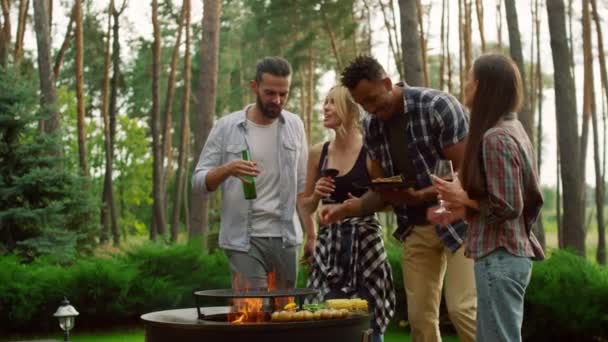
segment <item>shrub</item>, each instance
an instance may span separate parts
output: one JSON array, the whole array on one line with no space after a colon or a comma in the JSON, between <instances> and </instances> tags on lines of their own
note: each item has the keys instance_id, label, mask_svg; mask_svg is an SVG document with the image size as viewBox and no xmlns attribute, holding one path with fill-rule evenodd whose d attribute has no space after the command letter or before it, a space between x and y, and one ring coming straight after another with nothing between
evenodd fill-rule
<instances>
[{"instance_id":1,"label":"shrub","mask_svg":"<svg viewBox=\"0 0 608 342\"><path fill-rule=\"evenodd\" d=\"M0 332L26 332L56 330L56 321L52 315L65 294L79 311L78 326L82 328L101 328L113 325L139 322L139 316L146 312L194 306L193 290L230 287L230 274L227 260L223 252L203 254L197 244L168 245L150 242L123 255L111 257L91 257L79 259L69 267L59 266L47 258L39 258L27 265L15 256L0 257ZM608 337L608 270L588 262L568 252L556 251L547 261L535 264L531 282L526 295L523 333L526 340L537 341L599 341ZM400 248L398 244L387 243L387 251L393 272L397 297L397 313L393 321L405 319L405 302L401 271ZM305 284L306 274L303 266L300 270L299 287ZM222 301L202 305L221 305L226 303Z\"/></svg>"},{"instance_id":2,"label":"shrub","mask_svg":"<svg viewBox=\"0 0 608 342\"><path fill-rule=\"evenodd\" d=\"M608 270L566 251L555 251L548 260L534 264L532 279L527 291L525 301L525 312L523 333L526 340L541 341L595 341L608 338Z\"/></svg>"},{"instance_id":3,"label":"shrub","mask_svg":"<svg viewBox=\"0 0 608 342\"><path fill-rule=\"evenodd\" d=\"M231 287L228 264L223 252L204 255L196 245L165 246L159 243L149 243L125 255L113 257L92 257L79 259L68 267L59 266L45 258L40 258L30 264L24 264L15 256L0 257L0 331L14 332L55 330L56 321L52 316L65 294L80 313L77 325L86 328L98 328L112 325L138 322L141 314L151 311L166 310L183 307L193 307L195 302L192 294L194 290Z\"/></svg>"}]
</instances>

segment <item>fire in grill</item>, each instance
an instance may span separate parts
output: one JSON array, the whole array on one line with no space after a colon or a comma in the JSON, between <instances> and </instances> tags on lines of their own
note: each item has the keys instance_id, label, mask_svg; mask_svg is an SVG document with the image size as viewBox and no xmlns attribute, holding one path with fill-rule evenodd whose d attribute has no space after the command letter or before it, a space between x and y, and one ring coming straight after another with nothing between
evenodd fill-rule
<instances>
[{"instance_id":1,"label":"fire in grill","mask_svg":"<svg viewBox=\"0 0 608 342\"><path fill-rule=\"evenodd\" d=\"M273 311L276 312L280 311L286 304L293 303L295 298L301 310L304 297L317 294L318 290L296 288L291 290L261 291L234 291L225 289L198 291L194 293L196 300L198 311L198 316L200 320L211 319L216 320L216 317L206 317L204 313L200 310L200 303L202 298L221 298L232 301L231 311L227 316L227 321L232 324L255 323L267 322L271 321Z\"/></svg>"},{"instance_id":2,"label":"fire in grill","mask_svg":"<svg viewBox=\"0 0 608 342\"><path fill-rule=\"evenodd\" d=\"M199 291L195 292L197 308L174 310L151 313L141 316L145 323L146 342L175 341L191 342L210 341L230 342L234 341L293 342L356 342L365 341L371 332L369 328L369 315L363 312L350 314L343 317L328 317L317 319L280 321L272 320L272 312L281 309L285 300L292 301L302 310L304 297L316 294L317 290L297 289L278 291L259 291L237 292L226 289ZM220 307L204 307L200 304L204 298L218 298L232 301L236 305Z\"/></svg>"}]
</instances>

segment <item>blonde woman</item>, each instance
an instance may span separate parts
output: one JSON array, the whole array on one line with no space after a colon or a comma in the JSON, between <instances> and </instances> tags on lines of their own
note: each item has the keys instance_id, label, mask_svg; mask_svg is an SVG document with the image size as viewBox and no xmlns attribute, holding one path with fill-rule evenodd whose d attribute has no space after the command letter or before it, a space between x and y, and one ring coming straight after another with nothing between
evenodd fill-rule
<instances>
[{"instance_id":1,"label":"blonde woman","mask_svg":"<svg viewBox=\"0 0 608 342\"><path fill-rule=\"evenodd\" d=\"M384 332L394 313L395 299L391 270L383 244L381 227L375 215L360 217L349 217L332 224L320 226L317 236L315 251L311 261L311 271L308 281L308 287L320 290L319 300L359 297L368 300L371 316L371 326L375 332L371 341L382 341ZM362 196L367 190L354 184L369 184L372 175L376 178L382 174L371 170L359 125L360 109L350 96L348 89L342 86L335 86L329 92L323 104L323 127L334 131L335 137L331 140L314 146L309 153L305 191L300 204L304 215L313 215L320 203L341 203L350 198Z\"/></svg>"}]
</instances>

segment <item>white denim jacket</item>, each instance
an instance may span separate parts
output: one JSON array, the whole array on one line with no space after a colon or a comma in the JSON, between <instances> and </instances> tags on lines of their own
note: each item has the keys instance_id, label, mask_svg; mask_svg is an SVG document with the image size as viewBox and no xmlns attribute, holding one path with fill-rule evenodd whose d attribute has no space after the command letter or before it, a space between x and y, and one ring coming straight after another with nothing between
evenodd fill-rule
<instances>
[{"instance_id":1,"label":"white denim jacket","mask_svg":"<svg viewBox=\"0 0 608 342\"><path fill-rule=\"evenodd\" d=\"M297 115L283 110L279 116L278 137L278 158L281 169L279 183L275 185L280 188L281 232L284 246L292 246L301 244L303 234L296 208L296 199L298 194L304 191L308 150L303 123ZM226 115L216 122L209 135L201 154L192 178L193 191L207 193L206 180L207 173L211 170L235 159L241 159L241 152L249 147L246 137L247 126L246 109ZM242 251L248 251L250 246L251 214L251 201L245 200L241 179L234 177L228 177L220 186L222 193L222 207L219 242L220 248Z\"/></svg>"}]
</instances>

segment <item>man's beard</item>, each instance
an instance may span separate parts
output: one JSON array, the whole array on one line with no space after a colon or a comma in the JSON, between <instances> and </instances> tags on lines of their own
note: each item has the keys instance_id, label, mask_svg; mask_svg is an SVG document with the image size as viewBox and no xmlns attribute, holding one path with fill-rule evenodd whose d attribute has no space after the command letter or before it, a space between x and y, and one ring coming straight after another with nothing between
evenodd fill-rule
<instances>
[{"instance_id":1,"label":"man's beard","mask_svg":"<svg viewBox=\"0 0 608 342\"><path fill-rule=\"evenodd\" d=\"M275 119L280 115L281 111L282 110L280 106L276 105L264 105L259 96L257 96L256 99L256 103L262 114L266 117L271 119Z\"/></svg>"}]
</instances>

